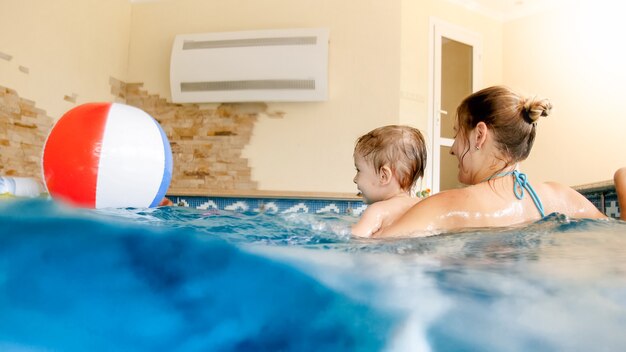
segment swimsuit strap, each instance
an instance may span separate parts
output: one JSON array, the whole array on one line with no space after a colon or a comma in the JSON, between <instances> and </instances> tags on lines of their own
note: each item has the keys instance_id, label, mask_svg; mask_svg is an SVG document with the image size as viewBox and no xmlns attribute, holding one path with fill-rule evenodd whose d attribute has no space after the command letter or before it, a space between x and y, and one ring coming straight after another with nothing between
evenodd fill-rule
<instances>
[{"instance_id":1,"label":"swimsuit strap","mask_svg":"<svg viewBox=\"0 0 626 352\"><path fill-rule=\"evenodd\" d=\"M514 193L517 198L521 200L524 195L524 190L525 188L536 206L542 218L545 217L545 214L542 203L535 191L533 187L527 182L527 178L526 174L522 173L517 170L513 170L512 172L514 179Z\"/></svg>"},{"instance_id":2,"label":"swimsuit strap","mask_svg":"<svg viewBox=\"0 0 626 352\"><path fill-rule=\"evenodd\" d=\"M491 179L505 176L511 174L514 178L514 183L513 188L516 198L520 200L523 199L524 193L524 189L528 191L528 193L536 206L542 218L545 217L545 214L542 203L535 191L533 187L527 182L527 175L516 170L506 172L497 174L490 177L486 180L491 180Z\"/></svg>"}]
</instances>

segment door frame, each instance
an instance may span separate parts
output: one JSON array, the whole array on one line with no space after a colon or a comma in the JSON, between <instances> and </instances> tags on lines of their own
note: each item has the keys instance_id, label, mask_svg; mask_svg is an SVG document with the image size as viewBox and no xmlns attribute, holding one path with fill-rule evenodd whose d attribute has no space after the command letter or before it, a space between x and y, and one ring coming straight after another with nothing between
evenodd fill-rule
<instances>
[{"instance_id":1,"label":"door frame","mask_svg":"<svg viewBox=\"0 0 626 352\"><path fill-rule=\"evenodd\" d=\"M444 21L430 16L429 23L429 45L430 49L429 62L429 88L428 121L428 130L431 137L431 154L429 166L426 171L428 176L427 183L431 185L431 194L439 193L440 183L440 172L439 168L441 156L440 151L441 146L452 146L453 140L448 138L443 138L440 136L441 130L440 126L441 110L441 46L442 36L468 45L473 48L473 60L472 71L473 69L472 89L473 93L482 87L482 36L459 26ZM455 112L448 111L448 116L454 116Z\"/></svg>"}]
</instances>

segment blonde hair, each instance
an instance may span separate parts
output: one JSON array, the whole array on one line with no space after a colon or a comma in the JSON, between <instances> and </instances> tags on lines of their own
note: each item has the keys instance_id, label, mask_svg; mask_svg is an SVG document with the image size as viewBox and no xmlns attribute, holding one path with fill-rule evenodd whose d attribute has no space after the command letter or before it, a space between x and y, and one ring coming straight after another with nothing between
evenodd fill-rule
<instances>
[{"instance_id":1,"label":"blonde hair","mask_svg":"<svg viewBox=\"0 0 626 352\"><path fill-rule=\"evenodd\" d=\"M353 154L361 156L367 161L372 163L377 174L382 167L386 165L390 168L398 180L401 188L406 191L409 191L413 185L419 178L423 176L427 158L424 139L420 131L414 127L395 125L388 125L373 130L357 139Z\"/></svg>"},{"instance_id":2,"label":"blonde hair","mask_svg":"<svg viewBox=\"0 0 626 352\"><path fill-rule=\"evenodd\" d=\"M496 144L498 148L508 160L505 160L507 166L527 158L533 145L536 134L536 122L541 117L546 117L551 113L552 105L549 100L536 97L529 98L524 97L505 86L492 86L472 94L463 100L457 109L457 126L467 142L470 131L474 129L479 122L484 122L493 133ZM468 147L463 153L463 157L469 151L469 143L465 143Z\"/></svg>"}]
</instances>

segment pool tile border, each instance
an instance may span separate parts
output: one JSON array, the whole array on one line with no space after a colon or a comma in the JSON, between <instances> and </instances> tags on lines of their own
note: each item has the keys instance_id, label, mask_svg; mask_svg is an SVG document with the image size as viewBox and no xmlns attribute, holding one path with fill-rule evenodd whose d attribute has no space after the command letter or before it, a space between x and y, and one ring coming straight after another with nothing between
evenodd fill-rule
<instances>
[{"instance_id":1,"label":"pool tile border","mask_svg":"<svg viewBox=\"0 0 626 352\"><path fill-rule=\"evenodd\" d=\"M335 200L313 199L288 199L269 197L250 198L226 197L190 196L167 196L175 205L207 210L211 209L244 212L254 212L258 213L262 212L277 213L320 213L349 215L360 216L367 206L364 202L356 200Z\"/></svg>"},{"instance_id":2,"label":"pool tile border","mask_svg":"<svg viewBox=\"0 0 626 352\"><path fill-rule=\"evenodd\" d=\"M367 206L363 201L355 200L315 199L301 199L270 197L260 197L256 198L240 197L194 196L184 196L168 195L175 205L201 209L212 209L242 212L301 213L336 214L360 216ZM619 218L620 210L615 190L612 185L601 189L595 188L589 191L579 190L581 194L591 201L597 208L608 216L614 218Z\"/></svg>"}]
</instances>

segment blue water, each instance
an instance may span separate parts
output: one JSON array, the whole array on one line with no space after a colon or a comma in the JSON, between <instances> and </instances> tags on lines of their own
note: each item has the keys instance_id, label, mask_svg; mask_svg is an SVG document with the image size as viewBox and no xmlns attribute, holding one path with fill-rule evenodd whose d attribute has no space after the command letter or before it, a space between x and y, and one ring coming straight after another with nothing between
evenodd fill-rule
<instances>
[{"instance_id":1,"label":"blue water","mask_svg":"<svg viewBox=\"0 0 626 352\"><path fill-rule=\"evenodd\" d=\"M36 351L482 351L621 351L626 344L626 223L618 221L571 220L557 214L522 228L484 229L424 238L393 240L355 240L348 235L351 218L305 214L250 214L168 207L154 209L74 210L47 200L1 200L0 205L0 350Z\"/></svg>"}]
</instances>

